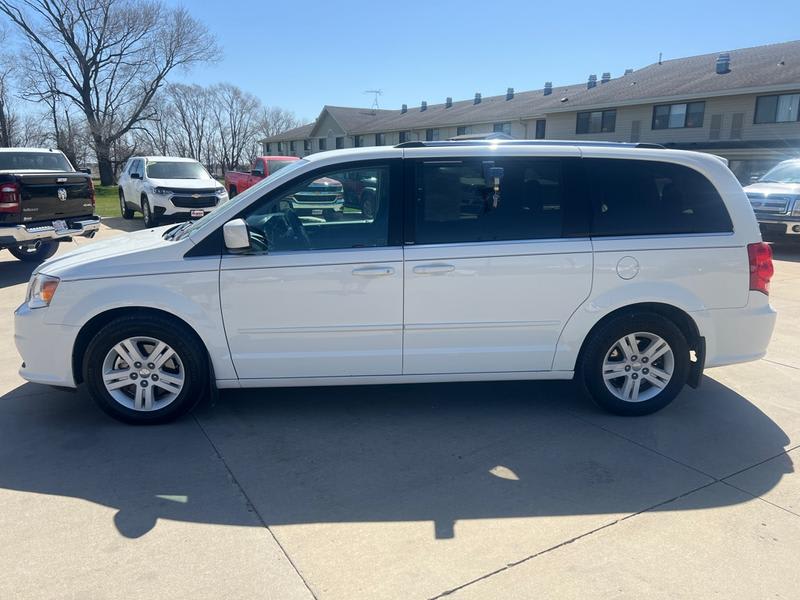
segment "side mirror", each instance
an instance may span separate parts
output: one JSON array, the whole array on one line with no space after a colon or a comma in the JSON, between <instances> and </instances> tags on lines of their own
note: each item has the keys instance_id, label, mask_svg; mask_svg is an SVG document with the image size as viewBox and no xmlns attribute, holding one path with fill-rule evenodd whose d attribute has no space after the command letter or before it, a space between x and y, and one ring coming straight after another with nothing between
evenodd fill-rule
<instances>
[{"instance_id":1,"label":"side mirror","mask_svg":"<svg viewBox=\"0 0 800 600\"><path fill-rule=\"evenodd\" d=\"M130 176L131 179L142 179L141 174L137 173L131 173Z\"/></svg>"},{"instance_id":2,"label":"side mirror","mask_svg":"<svg viewBox=\"0 0 800 600\"><path fill-rule=\"evenodd\" d=\"M251 176L263 177L263 172L259 170L255 170L255 169L250 171Z\"/></svg>"},{"instance_id":3,"label":"side mirror","mask_svg":"<svg viewBox=\"0 0 800 600\"><path fill-rule=\"evenodd\" d=\"M78 172L86 174L91 175L91 169L86 167L84 167L78 169Z\"/></svg>"},{"instance_id":4,"label":"side mirror","mask_svg":"<svg viewBox=\"0 0 800 600\"><path fill-rule=\"evenodd\" d=\"M247 224L243 219L239 218L228 222L223 227L223 234L225 246L230 252L240 253L250 249L250 242Z\"/></svg>"}]
</instances>

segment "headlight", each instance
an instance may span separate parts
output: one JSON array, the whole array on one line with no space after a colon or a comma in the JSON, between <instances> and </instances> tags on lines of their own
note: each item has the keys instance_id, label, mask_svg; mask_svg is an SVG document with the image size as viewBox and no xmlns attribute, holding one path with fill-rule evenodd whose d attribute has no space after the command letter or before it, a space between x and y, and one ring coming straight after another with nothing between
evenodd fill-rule
<instances>
[{"instance_id":1,"label":"headlight","mask_svg":"<svg viewBox=\"0 0 800 600\"><path fill-rule=\"evenodd\" d=\"M225 195L226 193L226 191L224 187L219 187L215 189L215 193L218 195Z\"/></svg>"},{"instance_id":2,"label":"headlight","mask_svg":"<svg viewBox=\"0 0 800 600\"><path fill-rule=\"evenodd\" d=\"M170 189L162 187L153 187L153 192L158 195L168 195L172 193Z\"/></svg>"},{"instance_id":3,"label":"headlight","mask_svg":"<svg viewBox=\"0 0 800 600\"><path fill-rule=\"evenodd\" d=\"M796 196L794 200L794 205L791 213L793 217L794 216L800 217L800 196Z\"/></svg>"},{"instance_id":4,"label":"headlight","mask_svg":"<svg viewBox=\"0 0 800 600\"><path fill-rule=\"evenodd\" d=\"M49 276L40 273L35 275L30 281L26 297L26 301L30 309L42 308L49 306L54 296L60 281L58 277Z\"/></svg>"}]
</instances>

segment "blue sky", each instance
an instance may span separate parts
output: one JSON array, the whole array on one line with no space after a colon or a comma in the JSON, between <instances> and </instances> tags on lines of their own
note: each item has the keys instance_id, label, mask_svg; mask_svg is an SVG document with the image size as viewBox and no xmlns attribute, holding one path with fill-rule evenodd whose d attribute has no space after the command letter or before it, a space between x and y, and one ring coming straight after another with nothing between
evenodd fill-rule
<instances>
[{"instance_id":1,"label":"blue sky","mask_svg":"<svg viewBox=\"0 0 800 600\"><path fill-rule=\"evenodd\" d=\"M217 64L179 75L180 80L202 83L231 82L257 95L265 104L282 106L311 121L323 105L371 106L372 97L363 93L366 89L382 89L381 108L399 108L401 104L418 105L420 101L442 102L447 95L462 100L480 92L485 96L504 93L507 87L523 90L539 88L548 79L556 85L585 81L589 74L610 71L613 75L657 61L660 51L666 59L790 40L800 38L800 2L717 2L670 0L666 2L625 1L621 2L542 2L534 0L444 1L280 0L265 1L166 0L189 8L216 36L224 54Z\"/></svg>"}]
</instances>

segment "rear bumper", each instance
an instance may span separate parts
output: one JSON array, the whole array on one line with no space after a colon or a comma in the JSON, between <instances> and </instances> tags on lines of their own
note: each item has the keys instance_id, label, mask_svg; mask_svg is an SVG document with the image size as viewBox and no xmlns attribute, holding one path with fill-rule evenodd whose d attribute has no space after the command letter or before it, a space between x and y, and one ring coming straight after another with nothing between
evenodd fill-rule
<instances>
[{"instance_id":1,"label":"rear bumper","mask_svg":"<svg viewBox=\"0 0 800 600\"><path fill-rule=\"evenodd\" d=\"M100 217L95 216L73 219L67 219L68 229L56 230L52 223L28 224L22 224L10 226L0 226L0 246L16 245L45 240L68 238L81 236L92 237L100 227Z\"/></svg>"}]
</instances>

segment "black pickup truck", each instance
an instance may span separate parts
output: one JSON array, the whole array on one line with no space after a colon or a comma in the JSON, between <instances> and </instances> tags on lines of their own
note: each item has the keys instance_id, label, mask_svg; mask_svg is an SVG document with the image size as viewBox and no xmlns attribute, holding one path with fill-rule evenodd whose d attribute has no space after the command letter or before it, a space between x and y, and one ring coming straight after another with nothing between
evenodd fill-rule
<instances>
[{"instance_id":1,"label":"black pickup truck","mask_svg":"<svg viewBox=\"0 0 800 600\"><path fill-rule=\"evenodd\" d=\"M69 241L76 236L92 237L99 228L100 218L94 215L95 204L93 184L89 173L76 171L65 156L59 150L28 148L0 148L0 249L6 248L19 260L40 262L55 254L60 241Z\"/></svg>"}]
</instances>

